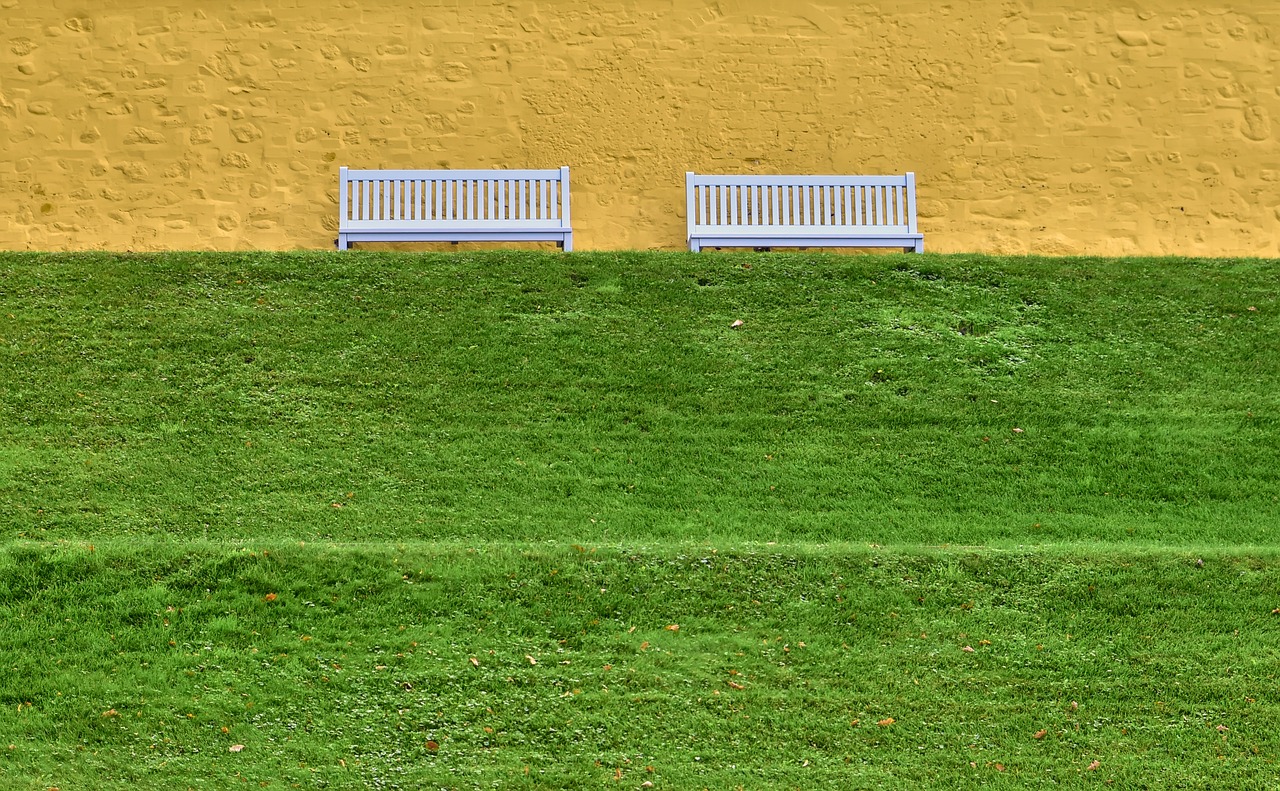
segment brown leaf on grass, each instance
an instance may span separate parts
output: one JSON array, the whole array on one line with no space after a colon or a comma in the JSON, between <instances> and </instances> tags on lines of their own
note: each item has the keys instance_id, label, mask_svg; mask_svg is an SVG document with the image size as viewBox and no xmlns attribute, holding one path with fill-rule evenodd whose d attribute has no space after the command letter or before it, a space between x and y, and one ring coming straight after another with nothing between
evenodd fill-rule
<instances>
[{"instance_id":1,"label":"brown leaf on grass","mask_svg":"<svg viewBox=\"0 0 1280 791\"><path fill-rule=\"evenodd\" d=\"M1048 732L1047 729L1041 729L1034 734L1033 738L1037 740L1041 740L1045 738Z\"/></svg>"},{"instance_id":2,"label":"brown leaf on grass","mask_svg":"<svg viewBox=\"0 0 1280 791\"><path fill-rule=\"evenodd\" d=\"M107 710L102 713L101 717L106 718L114 718L120 716L116 709L112 708Z\"/></svg>"},{"instance_id":3,"label":"brown leaf on grass","mask_svg":"<svg viewBox=\"0 0 1280 791\"><path fill-rule=\"evenodd\" d=\"M469 657L469 661L473 666L479 668L480 664L479 660L475 657Z\"/></svg>"},{"instance_id":4,"label":"brown leaf on grass","mask_svg":"<svg viewBox=\"0 0 1280 791\"><path fill-rule=\"evenodd\" d=\"M1001 763L998 762L994 764L995 769L1000 772L1004 772L1006 767Z\"/></svg>"},{"instance_id":5,"label":"brown leaf on grass","mask_svg":"<svg viewBox=\"0 0 1280 791\"><path fill-rule=\"evenodd\" d=\"M265 602L272 602L278 599L278 595L273 592L267 594L263 597Z\"/></svg>"},{"instance_id":6,"label":"brown leaf on grass","mask_svg":"<svg viewBox=\"0 0 1280 791\"><path fill-rule=\"evenodd\" d=\"M962 647L961 651L968 653L974 653L975 649L968 645Z\"/></svg>"},{"instance_id":7,"label":"brown leaf on grass","mask_svg":"<svg viewBox=\"0 0 1280 791\"><path fill-rule=\"evenodd\" d=\"M1024 432L1023 428L1015 427L1011 430L1015 433L1019 434L1024 433Z\"/></svg>"},{"instance_id":8,"label":"brown leaf on grass","mask_svg":"<svg viewBox=\"0 0 1280 791\"><path fill-rule=\"evenodd\" d=\"M984 639L979 641L979 645L982 646L989 646L993 643L989 640Z\"/></svg>"},{"instance_id":9,"label":"brown leaf on grass","mask_svg":"<svg viewBox=\"0 0 1280 791\"><path fill-rule=\"evenodd\" d=\"M878 726L885 727L889 726L895 723L896 721L893 717L888 717L878 721L877 724Z\"/></svg>"},{"instance_id":10,"label":"brown leaf on grass","mask_svg":"<svg viewBox=\"0 0 1280 791\"><path fill-rule=\"evenodd\" d=\"M737 329L744 325L744 322L739 319L731 323L730 328Z\"/></svg>"},{"instance_id":11,"label":"brown leaf on grass","mask_svg":"<svg viewBox=\"0 0 1280 791\"><path fill-rule=\"evenodd\" d=\"M1220 733L1225 733L1230 730L1227 726L1220 724L1215 729Z\"/></svg>"},{"instance_id":12,"label":"brown leaf on grass","mask_svg":"<svg viewBox=\"0 0 1280 791\"><path fill-rule=\"evenodd\" d=\"M428 740L425 745L427 750L433 752L437 752L439 749L439 743L434 740Z\"/></svg>"},{"instance_id":13,"label":"brown leaf on grass","mask_svg":"<svg viewBox=\"0 0 1280 791\"><path fill-rule=\"evenodd\" d=\"M525 659L526 658L531 665L537 665L537 660L531 655L526 655Z\"/></svg>"},{"instance_id":14,"label":"brown leaf on grass","mask_svg":"<svg viewBox=\"0 0 1280 791\"><path fill-rule=\"evenodd\" d=\"M666 631L678 632L681 627L677 624L671 624L664 627Z\"/></svg>"},{"instance_id":15,"label":"brown leaf on grass","mask_svg":"<svg viewBox=\"0 0 1280 791\"><path fill-rule=\"evenodd\" d=\"M642 651L646 651L650 644L648 641L644 641L640 646L640 650Z\"/></svg>"},{"instance_id":16,"label":"brown leaf on grass","mask_svg":"<svg viewBox=\"0 0 1280 791\"><path fill-rule=\"evenodd\" d=\"M1273 615L1280 615L1280 607L1277 607L1271 611L1272 616Z\"/></svg>"},{"instance_id":17,"label":"brown leaf on grass","mask_svg":"<svg viewBox=\"0 0 1280 791\"><path fill-rule=\"evenodd\" d=\"M745 686L736 682L730 680L726 682L732 689L737 690L744 690Z\"/></svg>"},{"instance_id":18,"label":"brown leaf on grass","mask_svg":"<svg viewBox=\"0 0 1280 791\"><path fill-rule=\"evenodd\" d=\"M236 744L229 746L229 752L238 753L242 751L246 746L242 744Z\"/></svg>"},{"instance_id":19,"label":"brown leaf on grass","mask_svg":"<svg viewBox=\"0 0 1280 791\"><path fill-rule=\"evenodd\" d=\"M1100 761L1094 759L1086 768L1087 771L1093 771L1097 770L1100 766Z\"/></svg>"}]
</instances>

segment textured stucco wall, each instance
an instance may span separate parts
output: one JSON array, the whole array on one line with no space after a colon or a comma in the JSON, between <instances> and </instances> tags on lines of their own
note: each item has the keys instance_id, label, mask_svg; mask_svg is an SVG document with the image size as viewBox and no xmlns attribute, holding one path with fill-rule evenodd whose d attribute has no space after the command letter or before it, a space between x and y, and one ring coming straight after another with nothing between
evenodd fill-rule
<instances>
[{"instance_id":1,"label":"textured stucco wall","mask_svg":"<svg viewBox=\"0 0 1280 791\"><path fill-rule=\"evenodd\" d=\"M1250 0L1209 8L1163 0L1123 6L1099 0L899 0L893 3L631 0L424 0L294 0L260 3L0 0L0 249L326 248L335 236L337 167L571 167L578 249L677 248L683 245L683 172L918 172L922 229L930 250L1068 253L1277 254L1280 225L1280 80L1280 3Z\"/></svg>"}]
</instances>

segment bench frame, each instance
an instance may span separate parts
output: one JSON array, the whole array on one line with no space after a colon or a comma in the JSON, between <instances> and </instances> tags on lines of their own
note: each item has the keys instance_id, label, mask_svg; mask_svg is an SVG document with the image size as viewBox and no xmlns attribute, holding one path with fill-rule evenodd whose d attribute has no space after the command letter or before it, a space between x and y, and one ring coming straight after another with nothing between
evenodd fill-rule
<instances>
[{"instance_id":1,"label":"bench frame","mask_svg":"<svg viewBox=\"0 0 1280 791\"><path fill-rule=\"evenodd\" d=\"M565 252L573 250L568 167L546 170L362 170L340 167L338 249L345 250L355 242L555 241Z\"/></svg>"},{"instance_id":2,"label":"bench frame","mask_svg":"<svg viewBox=\"0 0 1280 791\"><path fill-rule=\"evenodd\" d=\"M704 247L896 247L908 252L923 253L923 234L917 231L915 173L889 176L835 175L798 176L794 175L702 175L686 172L686 207L689 250L697 252Z\"/></svg>"}]
</instances>

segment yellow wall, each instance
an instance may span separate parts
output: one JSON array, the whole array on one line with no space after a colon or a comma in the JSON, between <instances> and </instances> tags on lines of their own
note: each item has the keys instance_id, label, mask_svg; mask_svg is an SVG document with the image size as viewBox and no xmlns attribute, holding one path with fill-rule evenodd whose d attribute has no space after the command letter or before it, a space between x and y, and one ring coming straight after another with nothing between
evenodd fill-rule
<instances>
[{"instance_id":1,"label":"yellow wall","mask_svg":"<svg viewBox=\"0 0 1280 791\"><path fill-rule=\"evenodd\" d=\"M928 250L1066 253L1277 254L1280 225L1280 5L1274 0L1239 0L1232 10L1195 10L1199 3L1156 0L1119 7L1107 0L897 0L893 3L634 0L425 0L299 0L259 2L0 0L0 249L151 249L328 248L335 236L337 167L571 167L577 249L680 248L683 244L683 172L839 173L918 172L922 229Z\"/></svg>"}]
</instances>

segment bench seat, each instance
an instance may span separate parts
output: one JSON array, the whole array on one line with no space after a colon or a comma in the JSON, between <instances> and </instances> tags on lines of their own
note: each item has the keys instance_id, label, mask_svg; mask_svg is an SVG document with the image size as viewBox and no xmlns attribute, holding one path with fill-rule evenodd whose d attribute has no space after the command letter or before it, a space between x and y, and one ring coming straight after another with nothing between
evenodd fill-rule
<instances>
[{"instance_id":1,"label":"bench seat","mask_svg":"<svg viewBox=\"0 0 1280 791\"><path fill-rule=\"evenodd\" d=\"M923 234L918 232L916 222L914 172L898 176L712 176L686 173L687 226L689 250L697 252L704 247L885 247L923 253Z\"/></svg>"},{"instance_id":2,"label":"bench seat","mask_svg":"<svg viewBox=\"0 0 1280 791\"><path fill-rule=\"evenodd\" d=\"M553 241L566 251L572 251L568 167L551 170L358 170L341 167L340 172L338 249L345 250L357 242L452 242L475 241L512 242Z\"/></svg>"}]
</instances>

